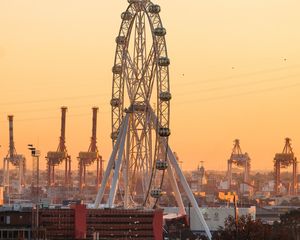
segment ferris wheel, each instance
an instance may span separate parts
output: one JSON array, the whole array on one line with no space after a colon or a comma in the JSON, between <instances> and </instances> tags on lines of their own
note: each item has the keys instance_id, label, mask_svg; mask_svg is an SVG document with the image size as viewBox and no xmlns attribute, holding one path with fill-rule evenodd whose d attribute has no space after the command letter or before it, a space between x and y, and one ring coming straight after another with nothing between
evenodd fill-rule
<instances>
[{"instance_id":1,"label":"ferris wheel","mask_svg":"<svg viewBox=\"0 0 300 240\"><path fill-rule=\"evenodd\" d=\"M164 193L163 188L164 178L167 174L181 215L186 214L181 196L174 173L176 173L192 204L197 206L197 212L210 237L208 228L191 191L181 171L176 158L168 145L168 139L171 133L169 126L170 118L170 102L172 97L170 92L169 73L170 60L167 53L167 47L165 38L166 30L163 25L159 14L161 10L160 6L148 0L128 0L129 6L121 15L122 20L119 33L115 40L116 44L115 60L112 68L113 76L111 105L112 129L111 136L113 148L94 206L98 207L104 198L105 190L110 181L110 188L107 200L108 207L121 206L125 208L155 208L159 204L159 200Z\"/></svg>"},{"instance_id":2,"label":"ferris wheel","mask_svg":"<svg viewBox=\"0 0 300 240\"><path fill-rule=\"evenodd\" d=\"M122 21L119 34L116 38L116 51L114 64L112 69L113 75L113 81L111 105L112 109L112 131L111 136L114 147L117 143L117 139L122 130L122 123L128 122L125 145L123 153L127 162L123 162L120 170L122 175L128 175L124 181L120 182L119 192L124 195L124 206L143 205L147 207L153 207L162 193L161 189L161 185L163 181L164 172L167 168L166 151L166 146L170 132L169 125L170 113L169 108L171 97L169 82L169 71L168 67L170 63L167 53L166 40L165 42L166 29L164 28L159 15L160 10L160 6L153 4L149 1L138 1L131 0L129 6L126 11L121 14ZM153 122L153 103L156 110L155 117L156 115L155 124Z\"/></svg>"}]
</instances>

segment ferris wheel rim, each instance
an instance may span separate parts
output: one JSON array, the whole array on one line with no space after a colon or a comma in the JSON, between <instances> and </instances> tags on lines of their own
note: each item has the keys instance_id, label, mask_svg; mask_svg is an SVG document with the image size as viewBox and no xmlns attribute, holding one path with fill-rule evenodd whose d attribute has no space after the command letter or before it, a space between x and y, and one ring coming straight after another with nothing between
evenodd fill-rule
<instances>
[{"instance_id":1,"label":"ferris wheel rim","mask_svg":"<svg viewBox=\"0 0 300 240\"><path fill-rule=\"evenodd\" d=\"M128 110L124 109L125 85L123 75L124 71L123 58L124 51L128 51L128 47L130 43L130 37L132 34L133 26L138 12L135 12L135 16L131 16L130 22L127 26L127 30L123 28L126 22L128 23L128 19L124 14L117 39L119 39L120 43L117 42L115 57L114 62L114 67L121 63L121 74L117 73L118 68L113 74L112 97L111 103L112 107L112 141L114 146L115 140L123 120L125 116L124 115ZM150 6L159 6L154 4L150 1L132 1L129 5L124 13L132 13L129 11L135 10L135 4L145 3L140 10L146 15L151 30L152 42L152 46L154 46L155 62L158 79L157 80L157 92L156 96L157 100L157 117L158 125L164 130L168 129L170 117L170 105L168 100L166 105L166 103L160 99L162 91L163 85L161 77L161 68L158 67L158 62L163 51L164 58L168 60L167 46L164 34L155 36L154 32L156 28L161 27L165 32L159 13L155 13L155 18L152 19L148 11ZM166 66L164 78L166 91L170 96L169 72L168 63ZM156 134L155 147L158 148L158 138L160 137L158 131L161 129L156 129ZM125 38L125 43L123 43L124 47L120 50L121 37ZM151 181L148 188L145 203L148 198L152 180L152 175L151 177ZM155 160L154 158L151 175L155 174ZM159 49L157 38L160 38L160 44L164 46ZM116 101L119 105L112 106ZM163 180L163 176L160 182L160 188ZM163 104L165 109L160 109ZM115 94L114 90L116 90L118 94ZM157 20L156 24L152 21ZM148 107L151 107L148 101ZM115 81L116 79L120 82ZM114 97L117 95L118 98ZM120 52L122 53L120 57ZM154 151L157 152L157 149ZM115 76L120 75L122 76Z\"/></svg>"}]
</instances>

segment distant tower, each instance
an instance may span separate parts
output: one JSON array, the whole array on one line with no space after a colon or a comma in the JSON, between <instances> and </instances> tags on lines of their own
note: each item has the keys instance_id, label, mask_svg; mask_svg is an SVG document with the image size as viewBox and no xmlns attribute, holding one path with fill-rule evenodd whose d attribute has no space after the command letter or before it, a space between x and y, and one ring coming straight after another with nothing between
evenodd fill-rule
<instances>
[{"instance_id":1,"label":"distant tower","mask_svg":"<svg viewBox=\"0 0 300 240\"><path fill-rule=\"evenodd\" d=\"M9 150L7 155L4 159L3 170L3 184L6 189L7 193L9 193L10 184L10 180L9 169L10 163L18 169L18 179L19 177L18 186L18 192L21 193L22 187L26 186L25 185L25 179L26 161L24 156L17 153L14 142L13 127L13 115L9 115L8 117L9 123Z\"/></svg>"},{"instance_id":2,"label":"distant tower","mask_svg":"<svg viewBox=\"0 0 300 240\"><path fill-rule=\"evenodd\" d=\"M285 145L283 149L282 153L276 153L274 159L275 180L275 184L274 189L275 194L279 194L280 193L280 189L279 189L281 181L280 178L280 169L282 168L286 168L291 165L293 166L293 172L292 181L291 194L296 196L297 192L297 188L298 184L297 177L297 159L294 155L293 150L291 146L291 139L289 138L285 138Z\"/></svg>"},{"instance_id":3,"label":"distant tower","mask_svg":"<svg viewBox=\"0 0 300 240\"><path fill-rule=\"evenodd\" d=\"M204 161L200 161L201 165L201 167L198 167L199 175L200 185L201 191L202 189L204 184L205 174Z\"/></svg>"},{"instance_id":4,"label":"distant tower","mask_svg":"<svg viewBox=\"0 0 300 240\"><path fill-rule=\"evenodd\" d=\"M175 157L175 158L180 166L182 170L182 167L183 161L181 161L177 153L175 152L173 152L173 153Z\"/></svg>"},{"instance_id":5,"label":"distant tower","mask_svg":"<svg viewBox=\"0 0 300 240\"><path fill-rule=\"evenodd\" d=\"M65 173L64 182L65 186L69 186L71 183L71 159L70 155L68 155L67 149L65 143L66 120L66 117L67 107L61 107L61 130L60 141L58 146L57 151L48 151L46 159L47 159L48 171L48 186L52 186L55 185L55 167L59 165L64 161L65 161Z\"/></svg>"},{"instance_id":6,"label":"distant tower","mask_svg":"<svg viewBox=\"0 0 300 240\"><path fill-rule=\"evenodd\" d=\"M80 152L78 157L79 163L79 185L81 192L86 185L86 173L87 167L91 165L96 161L97 166L96 173L96 179L95 183L96 185L96 189L98 189L101 181L102 179L103 166L102 165L103 159L102 161L102 156L99 155L99 153L97 145L97 114L98 110L97 106L92 108L93 113L92 124L92 133L91 142L89 148L87 152Z\"/></svg>"},{"instance_id":7,"label":"distant tower","mask_svg":"<svg viewBox=\"0 0 300 240\"><path fill-rule=\"evenodd\" d=\"M228 161L228 172L227 170L228 185L229 189L231 189L232 179L232 166L233 164L239 167L245 168L244 169L244 174L243 178L244 184L249 184L250 166L251 168L250 160L251 160L247 153L243 153L240 146L240 142L239 139L235 139L234 142L234 147L233 147L231 155Z\"/></svg>"}]
</instances>

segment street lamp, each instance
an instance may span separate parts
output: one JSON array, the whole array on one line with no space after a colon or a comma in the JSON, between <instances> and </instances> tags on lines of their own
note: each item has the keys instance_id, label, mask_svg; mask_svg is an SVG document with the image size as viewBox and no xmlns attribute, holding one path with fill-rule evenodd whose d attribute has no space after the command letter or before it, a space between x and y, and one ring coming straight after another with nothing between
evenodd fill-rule
<instances>
[{"instance_id":1,"label":"street lamp","mask_svg":"<svg viewBox=\"0 0 300 240\"><path fill-rule=\"evenodd\" d=\"M34 174L34 161L36 160L36 196L36 226L37 234L36 238L38 239L40 237L38 236L39 234L38 230L39 226L39 161L40 151L36 149L33 145L34 144L28 144L28 148L31 152L31 155L33 159L33 165L32 174ZM34 185L33 186L34 188Z\"/></svg>"}]
</instances>

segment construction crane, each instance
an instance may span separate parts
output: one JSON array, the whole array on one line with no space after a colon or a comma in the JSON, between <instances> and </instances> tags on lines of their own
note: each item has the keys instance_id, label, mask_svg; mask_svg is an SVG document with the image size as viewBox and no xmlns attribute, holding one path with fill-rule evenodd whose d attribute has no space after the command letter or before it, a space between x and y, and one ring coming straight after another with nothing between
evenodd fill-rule
<instances>
[{"instance_id":1,"label":"construction crane","mask_svg":"<svg viewBox=\"0 0 300 240\"><path fill-rule=\"evenodd\" d=\"M292 181L291 192L292 196L297 194L297 188L298 184L297 177L297 159L294 154L291 145L291 139L289 138L285 138L285 145L283 149L282 153L276 153L274 159L275 180L274 191L276 195L280 193L280 185L281 181L280 176L280 169L282 168L286 168L292 165L293 169Z\"/></svg>"},{"instance_id":2,"label":"construction crane","mask_svg":"<svg viewBox=\"0 0 300 240\"><path fill-rule=\"evenodd\" d=\"M55 180L55 167L65 162L65 171L64 182L65 186L69 186L71 183L71 159L70 155L68 155L67 149L65 143L66 121L66 117L67 107L62 106L64 107L61 107L61 132L60 139L58 147L56 151L50 151L48 152L46 157L48 169L48 187L56 185Z\"/></svg>"},{"instance_id":3,"label":"construction crane","mask_svg":"<svg viewBox=\"0 0 300 240\"><path fill-rule=\"evenodd\" d=\"M25 185L25 181L26 161L24 155L18 154L17 153L14 142L13 123L13 115L9 115L8 117L9 123L9 148L8 153L4 159L3 170L3 185L8 196L9 196L10 188L10 173L9 175L10 163L18 169L18 193L20 194L22 190L22 189Z\"/></svg>"},{"instance_id":4,"label":"construction crane","mask_svg":"<svg viewBox=\"0 0 300 240\"><path fill-rule=\"evenodd\" d=\"M231 155L228 161L228 169L227 173L228 183L228 188L231 189L232 179L232 165L236 165L237 167L244 168L243 177L243 182L245 183L249 183L250 168L251 168L250 160L251 160L247 153L243 153L240 146L240 142L239 139L235 139L234 142L234 147L233 147ZM243 189L242 192L245 192L245 189ZM245 186L244 183L243 186Z\"/></svg>"},{"instance_id":5,"label":"construction crane","mask_svg":"<svg viewBox=\"0 0 300 240\"><path fill-rule=\"evenodd\" d=\"M79 152L79 158L78 156L79 166L79 186L81 193L86 184L86 175L87 167L91 165L92 165L95 161L97 166L96 173L96 190L98 190L101 180L102 180L103 164L102 156L99 153L97 145L97 118L98 108L93 106L92 110L93 114L92 121L92 133L91 142L87 152Z\"/></svg>"}]
</instances>

